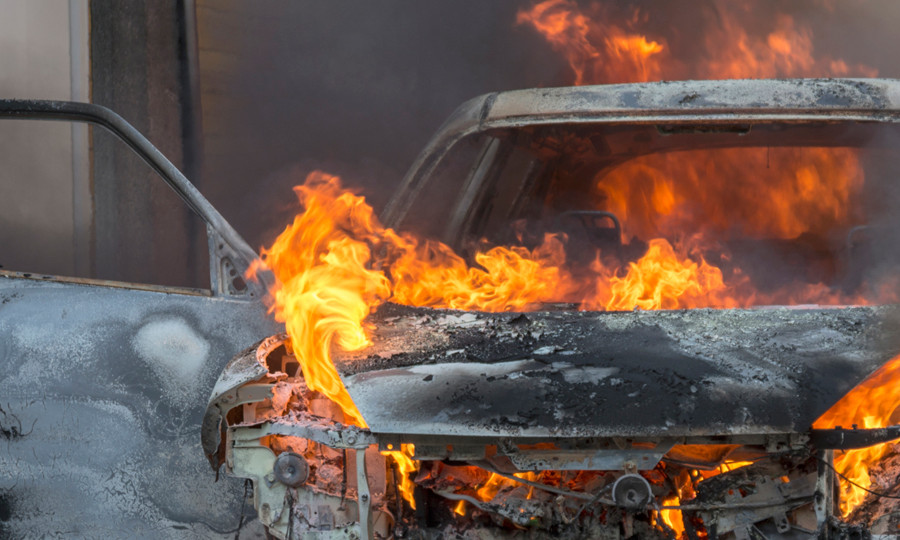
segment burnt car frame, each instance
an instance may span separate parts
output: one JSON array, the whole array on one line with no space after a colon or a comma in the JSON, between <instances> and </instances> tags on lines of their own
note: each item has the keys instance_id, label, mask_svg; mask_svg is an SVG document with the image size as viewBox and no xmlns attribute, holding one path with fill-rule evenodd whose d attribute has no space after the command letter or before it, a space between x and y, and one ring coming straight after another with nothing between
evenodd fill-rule
<instances>
[{"instance_id":1,"label":"burnt car frame","mask_svg":"<svg viewBox=\"0 0 900 540\"><path fill-rule=\"evenodd\" d=\"M209 288L194 289L0 270L0 537L167 538L220 538L232 535L239 522L243 499L239 481L212 483L196 437L205 407L202 402L228 358L255 341L282 328L265 313L265 283L237 281L256 257L253 250L170 161L133 127L107 108L85 103L0 99L0 119L87 122L112 133L156 172L206 224L210 263Z\"/></svg>"},{"instance_id":2,"label":"burnt car frame","mask_svg":"<svg viewBox=\"0 0 900 540\"><path fill-rule=\"evenodd\" d=\"M682 507L686 535L697 537L692 524L699 516L711 538L837 538L859 532L837 520L837 491L832 452L894 440L900 428L813 430L812 425L830 406L900 351L896 306L762 308L639 312L577 312L558 310L495 314L387 306L371 315L373 346L357 353L333 351L339 374L369 427L364 429L335 422L312 401L290 410L284 391L304 385L283 336L272 337L235 358L224 371L211 396L203 427L203 447L214 469L254 481L254 503L262 522L275 537L330 538L462 533L462 529L431 530L420 508L414 519L396 492L397 473L376 451L395 451L411 443L419 463L475 466L552 497L535 503L520 495L490 502L434 488L429 496L468 502L508 528L468 524L476 537L507 537L527 528L536 536L673 537L667 526L640 529L633 517L665 509L661 491L641 474L664 462L674 467L705 469L721 466L728 457L754 463L707 481L696 499ZM814 145L858 144L873 138L862 133L875 125L893 131L900 118L900 83L892 80L827 79L674 82L525 90L490 94L469 101L454 112L421 153L382 215L385 225L402 228L429 196L453 201L443 218L425 217L438 227L432 234L463 250L461 239L481 234L494 204L508 204L494 187L498 167L520 135L543 129L620 128L621 158L680 148L694 133L706 137L700 145L769 144L769 131L791 128L793 145ZM593 491L572 491L512 476L525 471L601 471L610 475ZM449 154L463 141L484 135L464 176L450 190L432 181ZM335 486L316 484L298 445L315 447L345 475ZM567 529L588 507L611 509L609 526ZM524 166L519 186L533 185L542 167Z\"/></svg>"}]
</instances>

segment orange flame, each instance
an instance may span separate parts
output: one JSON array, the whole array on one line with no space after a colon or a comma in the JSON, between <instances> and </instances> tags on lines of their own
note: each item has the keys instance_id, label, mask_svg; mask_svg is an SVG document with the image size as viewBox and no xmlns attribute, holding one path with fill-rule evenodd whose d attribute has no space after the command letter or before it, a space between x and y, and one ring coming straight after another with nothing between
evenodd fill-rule
<instances>
[{"instance_id":1,"label":"orange flame","mask_svg":"<svg viewBox=\"0 0 900 540\"><path fill-rule=\"evenodd\" d=\"M729 149L698 150L640 156L604 173L596 181L598 196L604 209L616 214L622 221L626 236L635 235L642 238L660 237L672 231L702 231L706 234L721 236L739 234L745 237L791 239L810 231L825 235L861 220L860 196L865 175L856 151L844 148L733 148Z\"/></svg>"},{"instance_id":2,"label":"orange flame","mask_svg":"<svg viewBox=\"0 0 900 540\"><path fill-rule=\"evenodd\" d=\"M705 261L696 246L698 237L673 245L660 237L650 242L646 253L623 272L594 261L592 276L575 280L567 268L563 240L550 234L537 249L498 246L475 253L476 266L471 266L444 244L398 233L381 225L364 199L343 189L339 178L315 171L295 190L304 209L268 249L263 249L261 266L271 269L276 279L271 308L277 320L284 321L294 353L299 360L309 388L323 393L341 406L347 421L364 427L365 423L342 384L330 356L333 343L346 350L357 350L369 344L363 321L374 308L389 300L402 304L490 311L521 310L534 303L581 300L586 309L666 309L704 307L730 307L751 305L758 296L738 275L732 283L725 282L721 270ZM796 292L791 301L807 298L830 298L813 286ZM824 212L812 206L801 212L809 222ZM815 199L829 205L832 199L811 188Z\"/></svg>"},{"instance_id":3,"label":"orange flame","mask_svg":"<svg viewBox=\"0 0 900 540\"><path fill-rule=\"evenodd\" d=\"M603 171L596 180L600 207L622 218L625 235L649 239L654 253L629 266L624 282L615 277L615 292L600 282L594 298L587 298L587 305L609 309L748 306L763 299L752 288L725 287L719 269L700 258L680 259L662 238L674 231L701 231L710 239L737 234L752 238L795 238L812 230L824 236L836 228L851 225L859 218L858 197L865 177L854 149L797 148L785 149L745 148L674 152L636 157L609 171ZM566 59L574 74L575 85L687 78L730 78L796 76L878 75L875 69L825 57L815 59L811 30L783 14L775 18L767 34L751 35L741 26L748 8L729 3L716 4L716 24L705 25L704 46L693 65L672 61L666 39L661 36L648 37L638 28L650 18L639 10L618 25L610 23L607 7L597 2L584 9L572 0L545 0L517 13L517 23L531 25ZM864 299L835 297L823 286L783 292L764 298L768 303L797 303L804 299L856 303ZM653 296L665 290L674 293L663 298ZM730 179L711 183L710 178Z\"/></svg>"},{"instance_id":4,"label":"orange flame","mask_svg":"<svg viewBox=\"0 0 900 540\"><path fill-rule=\"evenodd\" d=\"M650 250L640 261L630 264L624 277L596 262L595 271L606 276L583 301L588 308L641 309L748 306L758 303L866 303L866 298L832 293L826 285L805 285L761 295L738 270L727 283L720 269L703 259L698 248L690 256L683 246L672 246L668 239L674 230L700 232L711 246L730 237L795 239L813 230L821 237L860 222L859 197L865 176L855 150L826 148L740 148L659 153L636 157L596 177L598 207L622 218L624 236L650 239ZM651 14L637 9L613 25L609 5L596 2L584 7L572 0L545 0L517 12L517 23L532 26L570 64L576 85L670 79L877 75L875 69L822 55L815 57L811 29L785 14L771 19L769 29L753 35L743 27L750 6L717 1L714 11L698 15L712 20L704 26L703 41L694 63L675 62L665 36L644 33Z\"/></svg>"},{"instance_id":5,"label":"orange flame","mask_svg":"<svg viewBox=\"0 0 900 540\"><path fill-rule=\"evenodd\" d=\"M382 451L383 454L393 459L397 466L397 469L400 475L400 483L398 488L403 499L407 501L413 510L416 506L413 494L415 485L410 475L418 471L418 462L412 459L414 452L414 445L410 444L402 444L400 451Z\"/></svg>"},{"instance_id":6,"label":"orange flame","mask_svg":"<svg viewBox=\"0 0 900 540\"><path fill-rule=\"evenodd\" d=\"M674 532L676 538L682 538L685 531L683 520L682 511L677 509L663 509L658 511L658 518L663 521L668 528ZM662 506L676 506L680 505L680 498L676 495L672 495L662 500Z\"/></svg>"},{"instance_id":7,"label":"orange flame","mask_svg":"<svg viewBox=\"0 0 900 540\"><path fill-rule=\"evenodd\" d=\"M554 235L548 235L543 245L532 251L519 247L497 247L475 254L474 258L479 267L470 266L447 246L439 242L420 241L410 235L400 236L387 230L385 235L399 254L389 267L393 288L392 301L405 305L442 307L467 310L498 311L523 308L529 304L553 298L561 285L560 265L566 260L562 243Z\"/></svg>"},{"instance_id":8,"label":"orange flame","mask_svg":"<svg viewBox=\"0 0 900 540\"><path fill-rule=\"evenodd\" d=\"M340 405L349 422L365 427L365 423L340 380L330 356L333 343L345 350L357 350L370 344L362 322L374 308L390 299L405 304L490 311L519 309L531 303L545 301L558 293L561 272L554 264L564 257L561 243L553 236L533 252L526 249L497 247L476 254L475 259L483 268L469 266L446 245L399 234L382 226L365 200L342 188L339 178L315 171L295 191L304 209L268 249L262 249L261 262L251 270L251 276L261 268L270 268L276 279L271 308L277 320L285 323L293 352L300 362L308 388L321 392Z\"/></svg>"},{"instance_id":9,"label":"orange flame","mask_svg":"<svg viewBox=\"0 0 900 540\"><path fill-rule=\"evenodd\" d=\"M489 502L502 490L516 487L524 485L509 478L491 472L488 478L476 491L476 495L478 499L485 502ZM513 473L515 477L534 482L538 480L538 473L530 472ZM532 497L533 488L529 488L528 498Z\"/></svg>"},{"instance_id":10,"label":"orange flame","mask_svg":"<svg viewBox=\"0 0 900 540\"><path fill-rule=\"evenodd\" d=\"M298 214L270 248L261 250L263 265L274 273L276 281L272 308L278 321L285 323L293 353L300 362L306 383L311 390L319 391L341 406L348 421L361 426L366 424L343 385L331 360L330 351L333 341L346 350L358 350L370 344L361 324L372 308L390 296L389 283L384 275L366 266L371 257L369 245L364 241L376 225L371 208L362 199L342 190L338 178L315 172L307 184L295 187L295 191L306 211Z\"/></svg>"},{"instance_id":11,"label":"orange flame","mask_svg":"<svg viewBox=\"0 0 900 540\"><path fill-rule=\"evenodd\" d=\"M679 256L669 242L661 238L650 241L648 252L636 262L629 264L627 273L624 277L612 276L607 283L598 279L598 294L594 298L585 300L584 305L589 309L602 303L607 310L629 310L637 308L646 310L669 309L710 305L725 306L728 302L717 297L726 290L720 270L702 260L699 265L685 256Z\"/></svg>"},{"instance_id":12,"label":"orange flame","mask_svg":"<svg viewBox=\"0 0 900 540\"><path fill-rule=\"evenodd\" d=\"M530 11L521 10L517 16L517 23L531 25L549 40L552 47L565 55L575 75L575 85L589 84L599 80L606 82L622 82L656 80L660 78L662 71L660 57L665 50L665 45L611 24L605 24L591 19L582 13L575 2L568 0L548 0L535 5Z\"/></svg>"},{"instance_id":13,"label":"orange flame","mask_svg":"<svg viewBox=\"0 0 900 540\"><path fill-rule=\"evenodd\" d=\"M596 2L583 9L573 0L545 0L517 13L517 23L530 25L545 38L553 49L561 53L574 72L574 85L685 79L709 79L850 76L877 77L877 69L863 65L855 65L823 55L815 56L811 29L783 13L771 18L769 30L756 35L748 33L743 24L749 17L752 5L718 1L709 13L698 13L698 23L703 25L703 47L698 51L692 50L691 54L696 60L690 64L672 59L671 48L663 36L648 37L639 27L650 19L650 14L635 8L632 16L615 25L607 21L612 18L608 5Z\"/></svg>"},{"instance_id":14,"label":"orange flame","mask_svg":"<svg viewBox=\"0 0 900 540\"><path fill-rule=\"evenodd\" d=\"M900 354L884 365L842 398L817 420L813 423L813 428L824 429L839 427L850 428L855 425L863 429L879 428L892 425L891 418L900 405L900 386L896 382L900 376ZM868 469L883 458L890 449L892 443L884 443L870 447L837 453L834 462L835 469L854 483L841 478L842 497L840 502L842 513L846 516L864 501L867 495L866 489L872 484Z\"/></svg>"},{"instance_id":15,"label":"orange flame","mask_svg":"<svg viewBox=\"0 0 900 540\"><path fill-rule=\"evenodd\" d=\"M369 345L364 319L386 300L410 305L498 311L524 309L537 302L582 300L586 309L659 309L749 306L761 298L738 273L726 278L720 269L706 261L696 243L701 235L689 241L668 241L672 231L696 231L714 241L736 232L744 236L792 239L811 230L825 232L852 224L857 215L853 201L863 182L862 166L852 149L717 150L716 159L700 151L638 157L595 179L600 206L624 218L626 234L650 239L648 252L624 269L605 267L598 255L589 277L576 282L566 267L564 238L548 235L537 249L499 246L477 252L472 266L445 245L382 227L363 198L344 190L338 178L317 171L295 190L304 209L269 248L262 250L262 263L250 271L269 268L276 278L271 307L278 321L284 322L309 389L323 393L342 407L347 422L366 426L331 361L332 346L354 351ZM811 31L788 16L779 16L765 35L751 36L740 26L741 13L723 2L716 27L705 33L705 50L695 67L673 60L671 47L663 36L647 36L639 28L649 16L638 10L620 25L603 22L601 3L590 8L601 17L587 16L572 0L546 0L518 13L517 22L533 26L568 60L577 84L650 81L665 78L713 78L877 74L873 69L826 57L815 59ZM403 496L413 504L411 474L416 469L411 447L386 453L399 465ZM765 298L790 303L812 298L838 301L825 287L808 286L786 297ZM478 490L485 496L511 479L492 479ZM674 510L659 517L680 531L681 522ZM851 470L850 457L850 451L837 460L840 470ZM881 422L881 410L869 416ZM712 177L730 181L709 182Z\"/></svg>"}]
</instances>

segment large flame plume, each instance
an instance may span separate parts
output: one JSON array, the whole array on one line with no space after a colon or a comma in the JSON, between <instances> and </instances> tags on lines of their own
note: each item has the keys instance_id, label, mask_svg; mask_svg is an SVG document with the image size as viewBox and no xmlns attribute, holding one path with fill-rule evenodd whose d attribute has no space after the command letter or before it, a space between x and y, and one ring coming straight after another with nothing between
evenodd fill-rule
<instances>
[{"instance_id":1,"label":"large flame plume","mask_svg":"<svg viewBox=\"0 0 900 540\"><path fill-rule=\"evenodd\" d=\"M727 259L729 253L717 243L732 237L794 239L813 231L822 237L860 222L860 194L866 177L856 151L845 148L740 148L675 152L638 157L608 171L602 171L595 180L598 207L616 214L623 221L624 235L647 239L656 256L652 281L687 294L665 307L731 307L756 304L837 303L867 303L866 297L836 294L827 287L806 284L763 294L737 275L727 276L728 287L721 284L719 267L693 256L700 272L688 273L682 260L689 251L697 252L699 236L692 237L690 246L673 243L672 231L697 231L707 243L699 251L715 249ZM675 61L665 36L649 35L641 29L648 24L649 13L636 6L629 16L612 22L609 5L597 2L584 6L571 0L546 0L519 11L516 23L533 27L565 58L572 71L575 85L684 79L720 79L762 77L876 76L877 70L815 53L810 28L783 14L772 19L768 31L751 35L740 23L748 17L750 6L714 1L714 14L698 10L698 17L715 19L704 26L703 47L699 47L692 62ZM611 295L626 300L603 303L595 297L583 299L590 307L659 309L664 303L646 301L654 295L635 292L648 283L638 278L639 285ZM633 264L629 269L632 281L641 274ZM690 283L680 283L684 275L692 275ZM689 298L702 289L699 302Z\"/></svg>"},{"instance_id":2,"label":"large flame plume","mask_svg":"<svg viewBox=\"0 0 900 540\"><path fill-rule=\"evenodd\" d=\"M746 306L767 303L863 303L868 298L843 295L822 284L805 284L758 292L738 267L724 271L720 261L729 259L721 243L733 237L795 239L812 231L822 234L849 227L859 219L858 196L866 178L856 151L848 149L798 148L788 149L747 148L688 151L638 157L594 178L597 207L622 217L624 236L647 239L647 251L634 262L613 264L599 254L587 270L573 271L566 257L566 236L547 234L536 249L485 245L468 261L444 244L383 227L363 198L343 188L338 177L314 171L296 191L302 210L270 248L262 249L262 261L251 273L265 267L276 276L271 306L277 320L284 322L309 388L323 393L341 406L347 422L365 427L365 422L344 388L330 358L332 346L354 351L369 345L364 321L368 314L386 301L410 305L486 311L523 310L545 302L578 302L583 309L627 310ZM583 9L572 0L548 0L519 11L517 23L534 27L566 59L576 84L653 81L661 79L876 75L872 68L814 54L811 30L786 15L777 16L765 35L750 35L742 27L738 5L720 2L717 23L706 29L699 61L689 64L675 60L666 39L640 31L649 14L635 8L632 17L615 24L607 21L602 3ZM816 426L838 419L844 424L886 422L882 407L857 395L838 417L824 416ZM859 483L866 483L865 464L881 457L881 449L837 456L836 467ZM411 501L410 475L416 468L410 447L389 453L404 473L403 496ZM676 511L663 511L659 517L680 534L682 529ZM851 493L842 504L848 513L862 498ZM693 231L691 236L676 236L672 231ZM706 255L715 249L718 263ZM492 478L491 489L503 482Z\"/></svg>"},{"instance_id":3,"label":"large flame plume","mask_svg":"<svg viewBox=\"0 0 900 540\"><path fill-rule=\"evenodd\" d=\"M770 19L767 31L756 34L749 33L744 23L758 7L751 3L739 3L720 0L712 3L713 10L695 9L702 47L693 48L690 62L675 57L665 36L650 35L642 29L648 25L651 13L635 6L628 17L612 13L609 3L593 2L583 6L573 0L546 0L518 12L517 23L531 26L546 38L551 47L564 57L572 71L575 85L689 79L735 79L740 78L877 76L877 70L869 66L849 63L841 59L815 53L812 30L787 14L778 14Z\"/></svg>"},{"instance_id":4,"label":"large flame plume","mask_svg":"<svg viewBox=\"0 0 900 540\"><path fill-rule=\"evenodd\" d=\"M717 150L715 161L701 151L648 156L636 159L598 180L599 187L607 196L607 209L620 216L632 232L646 238L660 235L667 230L700 230L713 238L739 226L741 235L795 238L811 230L826 235L830 230L853 223L860 209L854 204L865 177L856 152L849 149L796 149L783 150L773 155L769 149ZM572 0L547 0L520 11L516 22L533 26L568 61L576 85L587 84L697 78L704 79L846 76L877 77L877 70L823 55L814 55L812 30L784 14L775 17L767 34L751 36L741 24L752 4L716 2L715 24L704 25L701 55L690 64L674 61L665 38L645 36L639 29L647 16L636 7L631 18L619 24L607 23L604 4L592 3L588 14ZM900 403L900 391L892 390L900 364L896 358L817 421L816 427L858 424L862 427L882 427ZM886 455L888 444L839 454L834 462L839 472L865 488L870 484L868 467ZM806 285L768 296L758 295L755 302L791 304L812 300L823 303L846 301L865 303L865 298L840 298L826 288ZM861 503L867 492L842 479L844 494L840 505L845 516ZM706 269L712 292L723 290L714 267ZM669 275L682 275L685 271L670 263ZM758 188L763 184L776 187L776 191ZM709 182L709 178L733 179L729 181ZM677 176L663 174L669 170L679 170ZM895 292L890 290L889 297L896 301Z\"/></svg>"},{"instance_id":5,"label":"large flame plume","mask_svg":"<svg viewBox=\"0 0 900 540\"><path fill-rule=\"evenodd\" d=\"M554 264L564 257L559 241L552 236L538 249L495 247L476 254L475 258L480 266L471 266L444 244L399 233L382 226L364 199L343 188L338 177L315 171L295 191L303 209L270 247L261 250L261 261L251 269L251 277L262 268L270 270L275 278L271 308L277 320L285 323L293 352L300 362L309 389L322 393L340 405L348 421L361 426L365 423L346 391L331 360L330 351L334 344L346 350L359 350L369 344L363 322L370 312L388 300L413 305L492 311L517 309L553 298L561 284L560 269Z\"/></svg>"},{"instance_id":6,"label":"large flame plume","mask_svg":"<svg viewBox=\"0 0 900 540\"><path fill-rule=\"evenodd\" d=\"M651 240L644 256L622 268L609 268L597 257L586 276L585 269L573 273L566 262L565 239L549 233L537 248L492 246L476 252L471 265L445 244L383 227L364 198L345 189L337 177L315 171L295 190L303 210L268 249L263 249L260 265L273 271L276 281L271 305L277 320L285 322L295 356L301 360L306 384L340 404L351 423L366 425L343 386L330 358L332 345L354 351L369 345L363 320L382 303L389 301L408 305L489 311L523 310L538 304L552 302L579 302L584 309L619 310L749 306L761 298L740 274L731 282L726 281L721 270L705 261L695 241L683 240L674 245L662 238ZM800 301L819 298L817 286L789 292Z\"/></svg>"}]
</instances>

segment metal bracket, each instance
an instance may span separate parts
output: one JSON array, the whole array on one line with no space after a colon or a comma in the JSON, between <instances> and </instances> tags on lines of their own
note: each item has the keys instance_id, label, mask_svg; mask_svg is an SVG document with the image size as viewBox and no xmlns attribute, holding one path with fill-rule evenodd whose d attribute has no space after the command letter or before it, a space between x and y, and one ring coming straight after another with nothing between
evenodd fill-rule
<instances>
[{"instance_id":1,"label":"metal bracket","mask_svg":"<svg viewBox=\"0 0 900 540\"><path fill-rule=\"evenodd\" d=\"M221 403L226 406L225 412L238 405L251 402L257 402L272 398L272 394L271 389L276 385L264 383L248 383L228 393L221 398Z\"/></svg>"},{"instance_id":2,"label":"metal bracket","mask_svg":"<svg viewBox=\"0 0 900 540\"><path fill-rule=\"evenodd\" d=\"M819 452L818 456L819 460L815 493L814 498L814 506L816 517L818 532L818 538L821 540L829 540L830 536L830 522L835 501L834 498L834 483L833 460L834 454L832 450L824 450Z\"/></svg>"},{"instance_id":3,"label":"metal bracket","mask_svg":"<svg viewBox=\"0 0 900 540\"><path fill-rule=\"evenodd\" d=\"M286 499L287 487L279 482L274 481L273 469L276 457L274 453L267 447L260 445L258 439L248 439L235 437L233 446L227 451L231 454L232 474L238 477L252 479L254 488L254 502L260 521L264 526L281 532L282 536L286 535L290 516L290 509L286 507ZM264 484L267 489L260 489Z\"/></svg>"},{"instance_id":4,"label":"metal bracket","mask_svg":"<svg viewBox=\"0 0 900 540\"><path fill-rule=\"evenodd\" d=\"M371 505L371 497L366 470L365 449L360 449L355 451L356 457L356 469L359 517L359 521L362 535L361 540L371 540L372 536L372 528L370 507Z\"/></svg>"},{"instance_id":5,"label":"metal bracket","mask_svg":"<svg viewBox=\"0 0 900 540\"><path fill-rule=\"evenodd\" d=\"M234 435L235 439L245 440L258 439L266 435L283 435L299 437L323 444L335 449L352 449L363 450L369 446L378 444L377 438L368 431L354 426L345 426L337 427L310 419L308 423L283 423L276 420L269 420L256 426L241 426L240 430L234 429Z\"/></svg>"},{"instance_id":6,"label":"metal bracket","mask_svg":"<svg viewBox=\"0 0 900 540\"><path fill-rule=\"evenodd\" d=\"M810 441L817 449L832 449L845 450L862 448L895 440L900 438L900 425L895 425L882 428L864 429L859 429L854 426L851 430L840 427L832 429L815 429L810 431Z\"/></svg>"},{"instance_id":7,"label":"metal bracket","mask_svg":"<svg viewBox=\"0 0 900 540\"><path fill-rule=\"evenodd\" d=\"M259 282L251 280L245 280L242 267L235 263L243 258L223 238L211 225L207 224L207 230L210 260L210 280L211 288L214 294L235 297L260 298L263 294L264 288Z\"/></svg>"},{"instance_id":8,"label":"metal bracket","mask_svg":"<svg viewBox=\"0 0 900 540\"><path fill-rule=\"evenodd\" d=\"M628 446L620 450L598 450L594 449L576 450L524 450L500 444L499 449L520 471L547 470L652 470L675 443L660 443L655 448L649 449Z\"/></svg>"}]
</instances>

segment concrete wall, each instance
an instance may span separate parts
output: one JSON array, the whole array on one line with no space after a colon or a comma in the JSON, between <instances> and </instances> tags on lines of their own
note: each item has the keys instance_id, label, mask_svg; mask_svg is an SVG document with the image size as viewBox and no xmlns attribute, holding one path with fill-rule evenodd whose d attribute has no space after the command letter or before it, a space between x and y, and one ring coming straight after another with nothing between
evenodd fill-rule
<instances>
[{"instance_id":1,"label":"concrete wall","mask_svg":"<svg viewBox=\"0 0 900 540\"><path fill-rule=\"evenodd\" d=\"M89 248L91 203L86 164L87 147L86 128L65 123L43 123L3 120L0 124L0 264L8 270L67 275L86 275L89 270ZM0 98L88 99L87 44L87 0L60 1L56 0L0 0Z\"/></svg>"},{"instance_id":2,"label":"concrete wall","mask_svg":"<svg viewBox=\"0 0 900 540\"><path fill-rule=\"evenodd\" d=\"M191 212L162 179L122 143L101 128L89 128L86 124L0 120L0 265L6 270L177 286L208 287L207 249L203 222ZM166 156L190 175L186 141L191 138L190 110L191 96L185 92L187 39L184 13L194 9L183 0L0 0L0 97L90 101L113 109L151 140Z\"/></svg>"}]
</instances>

